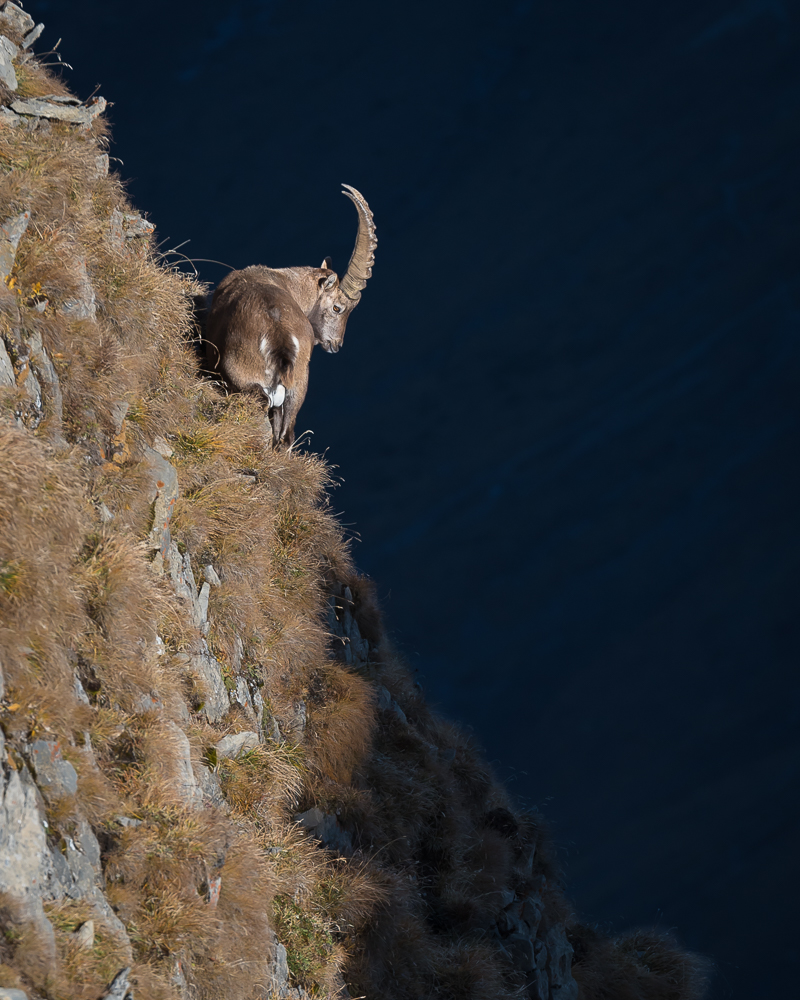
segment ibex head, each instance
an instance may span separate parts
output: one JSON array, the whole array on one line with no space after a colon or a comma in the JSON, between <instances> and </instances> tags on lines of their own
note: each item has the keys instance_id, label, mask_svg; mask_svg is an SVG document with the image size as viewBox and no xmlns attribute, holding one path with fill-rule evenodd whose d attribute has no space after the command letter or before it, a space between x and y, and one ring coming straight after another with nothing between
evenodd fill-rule
<instances>
[{"instance_id":1,"label":"ibex head","mask_svg":"<svg viewBox=\"0 0 800 1000\"><path fill-rule=\"evenodd\" d=\"M330 258L325 258L319 271L317 300L308 315L315 334L315 341L327 352L336 353L342 345L348 317L360 300L361 293L371 275L377 239L373 215L364 197L354 188L345 183L343 193L353 201L359 213L359 225L355 245L346 273L340 281L336 273L330 270Z\"/></svg>"}]
</instances>

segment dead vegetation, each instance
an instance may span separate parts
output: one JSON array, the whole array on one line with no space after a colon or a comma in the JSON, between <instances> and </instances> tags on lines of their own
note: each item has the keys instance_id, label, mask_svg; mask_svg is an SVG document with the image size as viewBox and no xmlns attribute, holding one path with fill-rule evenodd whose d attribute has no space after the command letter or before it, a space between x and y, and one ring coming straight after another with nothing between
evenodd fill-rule
<instances>
[{"instance_id":1,"label":"dead vegetation","mask_svg":"<svg viewBox=\"0 0 800 1000\"><path fill-rule=\"evenodd\" d=\"M0 288L0 332L15 366L17 385L0 389L0 661L6 679L0 714L10 768L22 767L32 739L58 740L78 774L77 796L48 804L51 841L70 836L83 816L101 840L105 892L133 945L132 985L138 1000L178 999L184 981L198 999L268 997L275 930L285 947L293 983L314 996L334 996L347 981L353 996L471 1000L518 996L526 984L492 937L491 928L509 895L541 894L551 922L570 919L538 820L517 810L463 732L434 716L386 640L371 583L356 574L344 535L327 504L332 475L320 457L265 448L262 410L246 396L228 396L199 378L191 345L194 280L167 266L147 240L114 238L114 213L131 212L119 179L97 167L106 139L101 119L87 129L25 118L16 128L0 123L0 200L4 219L22 210L32 213L10 277ZM118 940L90 901L53 898L46 906L56 937L55 959L44 959L23 914L1 900L0 984L57 1000L98 997L124 961ZM701 978L689 957L664 938L608 940L576 926L572 933L583 1000L612 996L690 1000ZM198 580L209 563L220 578L210 594L206 635L156 566L152 537L155 494L146 452L160 440L177 472L180 491L171 513L170 530ZM211 724L201 711L208 693L191 662L204 644L221 665L229 691L243 678L265 701L258 746L230 758L213 749L222 737L254 725L242 708ZM328 602L332 587L350 588L353 615L371 651L367 662L345 665L328 632ZM26 360L38 339L56 369L62 398L45 385L39 415L25 403ZM326 851L293 821L296 813L317 807L339 825L350 848ZM216 783L222 802L195 809L181 793L181 768L187 744L194 770ZM32 59L20 75L24 95L63 93L64 87ZM91 919L95 936L82 945L75 934Z\"/></svg>"}]
</instances>

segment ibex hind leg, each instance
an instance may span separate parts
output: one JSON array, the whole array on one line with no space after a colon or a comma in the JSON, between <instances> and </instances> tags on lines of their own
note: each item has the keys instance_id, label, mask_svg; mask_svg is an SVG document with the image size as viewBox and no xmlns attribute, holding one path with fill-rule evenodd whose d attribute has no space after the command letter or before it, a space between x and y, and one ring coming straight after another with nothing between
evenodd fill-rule
<instances>
[{"instance_id":1,"label":"ibex hind leg","mask_svg":"<svg viewBox=\"0 0 800 1000\"><path fill-rule=\"evenodd\" d=\"M268 423L271 423L272 439L272 446L276 449L281 448L284 442L285 422L285 418L284 405L273 407L269 410L269 418Z\"/></svg>"},{"instance_id":2,"label":"ibex hind leg","mask_svg":"<svg viewBox=\"0 0 800 1000\"><path fill-rule=\"evenodd\" d=\"M274 442L273 447L288 450L294 441L295 435L294 431L297 412L299 408L297 404L297 397L294 390L290 389L286 394L283 405L274 408L270 411L273 415L273 424Z\"/></svg>"}]
</instances>

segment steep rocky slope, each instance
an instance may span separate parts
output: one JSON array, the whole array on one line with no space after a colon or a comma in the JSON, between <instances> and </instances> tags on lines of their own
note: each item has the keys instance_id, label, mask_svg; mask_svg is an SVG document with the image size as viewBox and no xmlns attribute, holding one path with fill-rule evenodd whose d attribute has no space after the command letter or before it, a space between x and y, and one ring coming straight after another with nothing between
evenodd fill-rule
<instances>
[{"instance_id":1,"label":"steep rocky slope","mask_svg":"<svg viewBox=\"0 0 800 1000\"><path fill-rule=\"evenodd\" d=\"M330 471L317 455L272 452L258 407L199 378L193 347L192 300L202 290L151 243L152 226L128 205L119 177L109 173L102 97L78 102L30 51L40 31L20 8L9 2L0 7L0 278L0 759L0 997L119 998L326 996L494 998L697 997L703 990L702 964L661 936L639 933L612 940L576 923L563 896L537 815L518 811L463 731L432 714L383 631L370 583L355 571L344 532L329 508Z\"/></svg>"}]
</instances>

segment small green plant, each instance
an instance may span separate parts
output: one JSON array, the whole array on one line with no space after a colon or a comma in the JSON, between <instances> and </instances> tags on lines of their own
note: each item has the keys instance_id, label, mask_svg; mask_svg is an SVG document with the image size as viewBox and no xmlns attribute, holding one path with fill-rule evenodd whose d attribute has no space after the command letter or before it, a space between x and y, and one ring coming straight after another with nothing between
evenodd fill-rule
<instances>
[{"instance_id":1,"label":"small green plant","mask_svg":"<svg viewBox=\"0 0 800 1000\"><path fill-rule=\"evenodd\" d=\"M334 941L331 932L323 918L317 914L304 911L299 904L285 896L277 896L273 903L273 910L276 932L286 948L288 967L296 983L301 986L312 987L317 984L326 966L333 949Z\"/></svg>"},{"instance_id":2,"label":"small green plant","mask_svg":"<svg viewBox=\"0 0 800 1000\"><path fill-rule=\"evenodd\" d=\"M0 561L0 591L10 597L14 597L18 592L22 574L21 571L21 563L16 561L6 561Z\"/></svg>"},{"instance_id":3,"label":"small green plant","mask_svg":"<svg viewBox=\"0 0 800 1000\"><path fill-rule=\"evenodd\" d=\"M179 432L175 439L175 448L179 456L186 458L203 459L211 457L216 454L222 449L223 443L218 429L213 426L201 426L191 431Z\"/></svg>"}]
</instances>

